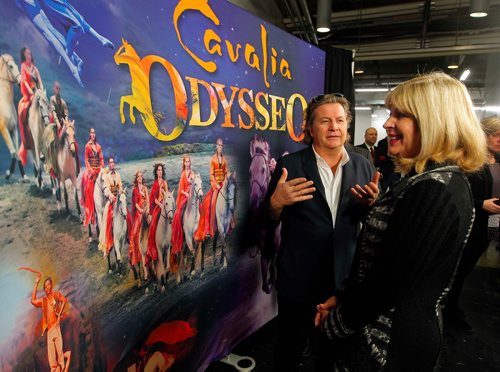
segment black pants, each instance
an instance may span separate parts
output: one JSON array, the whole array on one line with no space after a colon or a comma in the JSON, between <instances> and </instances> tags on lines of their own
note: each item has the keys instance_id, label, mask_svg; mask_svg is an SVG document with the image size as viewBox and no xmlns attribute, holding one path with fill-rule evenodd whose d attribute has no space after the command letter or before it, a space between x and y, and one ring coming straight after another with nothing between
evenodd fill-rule
<instances>
[{"instance_id":1,"label":"black pants","mask_svg":"<svg viewBox=\"0 0 500 372\"><path fill-rule=\"evenodd\" d=\"M447 298L444 312L452 312L458 310L459 306L459 298L461 294L465 280L467 277L473 270L478 260L488 247L488 241L484 242L482 241L478 243L473 241L469 241L464 248L461 259L458 266L456 275L450 291Z\"/></svg>"},{"instance_id":2,"label":"black pants","mask_svg":"<svg viewBox=\"0 0 500 372\"><path fill-rule=\"evenodd\" d=\"M334 360L333 347L327 337L314 327L314 318L316 314L316 304L306 304L295 302L278 295L278 314L277 318L278 330L277 341L275 351L275 362L274 360L275 371L299 371L302 358L301 354L306 346L307 342L311 342L313 356L316 360L315 371L332 371Z\"/></svg>"}]
</instances>

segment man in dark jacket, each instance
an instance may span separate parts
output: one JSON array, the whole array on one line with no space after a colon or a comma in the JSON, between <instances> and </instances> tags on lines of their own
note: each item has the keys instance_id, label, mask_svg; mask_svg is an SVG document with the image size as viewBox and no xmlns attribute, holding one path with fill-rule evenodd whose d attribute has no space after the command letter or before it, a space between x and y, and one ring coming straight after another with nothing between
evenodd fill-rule
<instances>
[{"instance_id":1,"label":"man in dark jacket","mask_svg":"<svg viewBox=\"0 0 500 372\"><path fill-rule=\"evenodd\" d=\"M340 95L330 94L316 97L310 102L306 111L305 143L311 146L280 159L270 183L267 196L263 206L264 224L269 229L273 229L281 222L281 245L277 259L278 325L275 366L276 370L294 371L298 369L301 353L307 341L317 337L313 322L316 311L316 305L328 297L348 274L354 253L359 224L366 214L367 208L378 196L377 179L371 180L374 172L368 160L354 152L347 152L344 147L347 137L347 130L352 117L349 111L349 102ZM319 341L316 370L324 370L331 361L331 350L325 339Z\"/></svg>"}]
</instances>

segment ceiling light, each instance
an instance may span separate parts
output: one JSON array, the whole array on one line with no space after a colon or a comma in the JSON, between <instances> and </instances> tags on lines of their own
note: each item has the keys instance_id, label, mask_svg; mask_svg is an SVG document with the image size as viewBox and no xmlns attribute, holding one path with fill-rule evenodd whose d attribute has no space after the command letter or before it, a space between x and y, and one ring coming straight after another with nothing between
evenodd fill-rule
<instances>
[{"instance_id":1,"label":"ceiling light","mask_svg":"<svg viewBox=\"0 0 500 372\"><path fill-rule=\"evenodd\" d=\"M478 107L480 106L474 106L474 110L478 111L493 112L499 113L500 111L500 106L484 106Z\"/></svg>"},{"instance_id":2,"label":"ceiling light","mask_svg":"<svg viewBox=\"0 0 500 372\"><path fill-rule=\"evenodd\" d=\"M448 69L458 69L459 67L459 60L460 60L459 56L452 56L448 58Z\"/></svg>"},{"instance_id":3,"label":"ceiling light","mask_svg":"<svg viewBox=\"0 0 500 372\"><path fill-rule=\"evenodd\" d=\"M489 0L471 0L470 7L470 16L475 18L484 17L488 15L489 5Z\"/></svg>"},{"instance_id":4,"label":"ceiling light","mask_svg":"<svg viewBox=\"0 0 500 372\"><path fill-rule=\"evenodd\" d=\"M325 33L330 31L331 22L332 0L318 0L317 4L316 23L316 30L321 33Z\"/></svg>"},{"instance_id":5,"label":"ceiling light","mask_svg":"<svg viewBox=\"0 0 500 372\"><path fill-rule=\"evenodd\" d=\"M362 74L364 73L364 69L360 66L359 66L356 68L355 69L354 73L357 74Z\"/></svg>"},{"instance_id":6,"label":"ceiling light","mask_svg":"<svg viewBox=\"0 0 500 372\"><path fill-rule=\"evenodd\" d=\"M370 107L366 106L357 106L356 105L355 110L360 111L370 111L371 109Z\"/></svg>"},{"instance_id":7,"label":"ceiling light","mask_svg":"<svg viewBox=\"0 0 500 372\"><path fill-rule=\"evenodd\" d=\"M462 75L461 75L459 80L461 81L465 81L468 77L470 73L470 71L471 70L467 69L463 71Z\"/></svg>"},{"instance_id":8,"label":"ceiling light","mask_svg":"<svg viewBox=\"0 0 500 372\"><path fill-rule=\"evenodd\" d=\"M357 92L387 92L390 90L387 88L359 88L354 90Z\"/></svg>"}]
</instances>

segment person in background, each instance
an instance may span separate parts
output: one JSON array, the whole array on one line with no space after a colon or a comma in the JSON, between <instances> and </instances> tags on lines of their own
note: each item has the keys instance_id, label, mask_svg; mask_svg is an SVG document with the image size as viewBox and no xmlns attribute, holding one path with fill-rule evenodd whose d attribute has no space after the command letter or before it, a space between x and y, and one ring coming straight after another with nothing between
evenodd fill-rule
<instances>
[{"instance_id":1,"label":"person in background","mask_svg":"<svg viewBox=\"0 0 500 372\"><path fill-rule=\"evenodd\" d=\"M399 179L401 175L395 171L395 166L394 157L388 153L388 138L386 137L378 142L378 152L377 156L378 158L377 162L379 171L381 174L380 182L381 192L384 193L387 189L392 184Z\"/></svg>"},{"instance_id":2,"label":"person in background","mask_svg":"<svg viewBox=\"0 0 500 372\"><path fill-rule=\"evenodd\" d=\"M496 236L498 240L498 216L500 212L500 166L499 162L500 148L500 118L490 117L482 121L482 125L486 138L488 150L488 159L486 164L479 172L470 174L468 177L471 187L474 200L475 220L459 264L455 280L449 293L443 313L445 324L457 329L467 332L472 332L472 327L465 321L465 316L459 305L459 298L466 278L472 271L478 260L488 247L490 241L488 231L489 219L495 219Z\"/></svg>"},{"instance_id":3,"label":"person in background","mask_svg":"<svg viewBox=\"0 0 500 372\"><path fill-rule=\"evenodd\" d=\"M486 159L486 143L467 89L461 82L443 73L432 73L414 78L398 86L387 95L385 103L391 114L383 126L387 132L390 154L396 158L397 168L404 177L373 204L358 240L357 253L350 275L334 295L318 306L315 323L335 344L335 370L390 371L433 371L440 353L442 336L440 307L452 281L474 217L472 194L465 173L479 170Z\"/></svg>"},{"instance_id":4,"label":"person in background","mask_svg":"<svg viewBox=\"0 0 500 372\"><path fill-rule=\"evenodd\" d=\"M281 245L277 259L278 325L278 335L275 352L275 370L280 371L295 371L299 369L301 356L311 341L317 354L316 370L323 371L328 360L330 349L326 338L314 329L313 320L317 303L332 293L348 273L353 257L359 225L368 210L367 205L373 202L378 195L377 180L370 181L373 176L373 169L367 159L356 153L346 151L347 131L352 118L347 100L340 94L328 94L313 98L304 113L305 127L304 142L310 146L302 150L280 158L271 179L266 197L262 204L262 227L272 233L281 221ZM351 193L350 188L355 185L358 191L359 199Z\"/></svg>"},{"instance_id":5,"label":"person in background","mask_svg":"<svg viewBox=\"0 0 500 372\"><path fill-rule=\"evenodd\" d=\"M345 149L349 152L354 152L359 154L368 160L370 164L374 171L376 170L375 166L374 164L369 150L363 147L359 147L355 146L348 142L346 142L345 146L344 144Z\"/></svg>"},{"instance_id":6,"label":"person in background","mask_svg":"<svg viewBox=\"0 0 500 372\"><path fill-rule=\"evenodd\" d=\"M365 139L364 143L356 146L354 147L360 148L367 149L370 154L372 161L376 168L378 168L378 150L376 146L375 145L377 141L377 139L378 133L376 128L372 127L365 129L364 139Z\"/></svg>"}]
</instances>

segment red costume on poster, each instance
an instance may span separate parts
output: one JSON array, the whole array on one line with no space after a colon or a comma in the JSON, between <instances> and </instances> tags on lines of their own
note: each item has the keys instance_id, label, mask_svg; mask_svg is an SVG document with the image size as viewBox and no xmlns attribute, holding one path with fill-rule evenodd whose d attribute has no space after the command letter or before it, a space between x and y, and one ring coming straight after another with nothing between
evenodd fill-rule
<instances>
[{"instance_id":1,"label":"red costume on poster","mask_svg":"<svg viewBox=\"0 0 500 372\"><path fill-rule=\"evenodd\" d=\"M103 156L101 146L97 143L89 140L85 147L84 159L85 159L86 170L82 176L82 196L85 213L84 225L95 224L96 220L94 200L94 190L96 179L100 171L104 166Z\"/></svg>"},{"instance_id":2,"label":"red costume on poster","mask_svg":"<svg viewBox=\"0 0 500 372\"><path fill-rule=\"evenodd\" d=\"M210 167L210 178L211 188L204 197L200 210L200 220L199 225L194 237L195 241L203 241L208 236L213 237L217 229L216 223L215 208L217 197L219 193L219 190L223 183L227 174L228 170L226 159L222 154L219 157L217 153L212 156Z\"/></svg>"},{"instance_id":3,"label":"red costume on poster","mask_svg":"<svg viewBox=\"0 0 500 372\"><path fill-rule=\"evenodd\" d=\"M147 218L148 206L148 192L146 186L142 185L136 185L133 190L132 199L132 226L130 234L129 257L129 263L132 267L141 261L141 256L139 244L139 240L143 223L143 219ZM135 206L139 206L140 210Z\"/></svg>"},{"instance_id":4,"label":"red costume on poster","mask_svg":"<svg viewBox=\"0 0 500 372\"><path fill-rule=\"evenodd\" d=\"M146 264L149 264L150 261L158 261L158 252L156 244L156 234L157 226L159 218L161 212L161 208L155 202L156 199L160 204L163 199L163 194L162 190L168 191L168 186L166 181L161 178L157 178L153 184L149 200L150 208L150 213L152 217L150 225L150 229L148 239L147 251L146 258Z\"/></svg>"},{"instance_id":5,"label":"red costume on poster","mask_svg":"<svg viewBox=\"0 0 500 372\"><path fill-rule=\"evenodd\" d=\"M21 81L20 88L22 97L18 105L18 118L20 133L21 145L18 152L21 163L25 166L27 162L27 150L32 149L34 145L33 139L28 124L27 116L36 89L43 89L43 84L38 70L33 61L30 49L24 46L21 50Z\"/></svg>"},{"instance_id":6,"label":"red costume on poster","mask_svg":"<svg viewBox=\"0 0 500 372\"><path fill-rule=\"evenodd\" d=\"M184 241L184 236L183 231L182 220L183 214L188 198L192 181L191 181L194 177L193 173L190 169L186 175L186 171L182 172L178 188L178 193L176 201L176 209L173 220L172 225L172 241L171 239L172 249L171 254L173 255L181 252Z\"/></svg>"}]
</instances>

